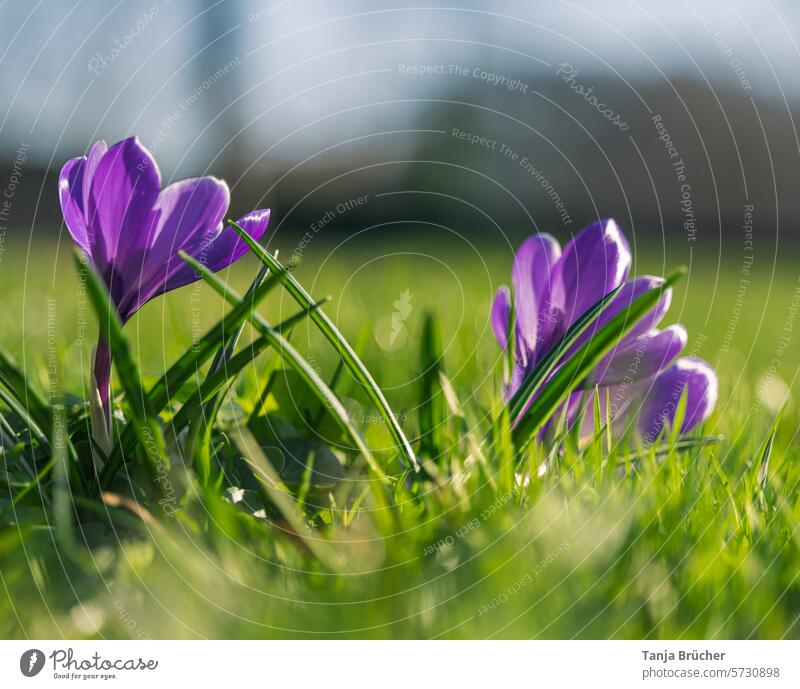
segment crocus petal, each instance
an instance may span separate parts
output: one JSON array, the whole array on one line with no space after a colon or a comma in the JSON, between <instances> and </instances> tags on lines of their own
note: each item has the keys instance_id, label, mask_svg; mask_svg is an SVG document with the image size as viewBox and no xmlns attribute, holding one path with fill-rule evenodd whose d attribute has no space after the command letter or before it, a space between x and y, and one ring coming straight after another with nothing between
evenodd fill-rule
<instances>
[{"instance_id":1,"label":"crocus petal","mask_svg":"<svg viewBox=\"0 0 800 689\"><path fill-rule=\"evenodd\" d=\"M99 140L92 145L86 157L85 171L83 180L82 201L82 207L85 213L89 207L89 198L95 173L100 162L107 151L107 146L105 140ZM87 217L87 227L90 221Z\"/></svg>"},{"instance_id":2,"label":"crocus petal","mask_svg":"<svg viewBox=\"0 0 800 689\"><path fill-rule=\"evenodd\" d=\"M493 331L500 347L505 351L508 343L508 330L511 307L511 301L509 289L505 286L501 286L498 290L492 304L490 319Z\"/></svg>"},{"instance_id":3,"label":"crocus petal","mask_svg":"<svg viewBox=\"0 0 800 689\"><path fill-rule=\"evenodd\" d=\"M528 368L517 361L512 369L510 380L503 387L503 397L507 402L515 394L521 385L528 373ZM528 410L526 406L525 411Z\"/></svg>"},{"instance_id":4,"label":"crocus petal","mask_svg":"<svg viewBox=\"0 0 800 689\"><path fill-rule=\"evenodd\" d=\"M136 138L129 138L114 145L104 153L98 163L92 179L87 209L88 232L92 235L93 259L106 280L112 295L118 301L125 291L125 287L113 273L114 263L118 261L124 265L130 252L137 256L146 245L147 235L154 221L153 210L160 191L160 174L154 159Z\"/></svg>"},{"instance_id":5,"label":"crocus petal","mask_svg":"<svg viewBox=\"0 0 800 689\"><path fill-rule=\"evenodd\" d=\"M679 359L654 380L642 407L639 419L639 428L646 442L653 442L658 436L666 422L670 423L674 420L677 407L682 394L686 389L687 401L685 415L680 429L681 433L686 433L709 416L715 407L718 390L718 379L712 367L706 362L695 357L684 357Z\"/></svg>"},{"instance_id":6,"label":"crocus petal","mask_svg":"<svg viewBox=\"0 0 800 689\"><path fill-rule=\"evenodd\" d=\"M563 312L568 324L572 324L584 313L604 296L624 282L631 267L631 252L626 239L615 221L609 219L593 223L576 235L565 247L553 276L552 295L553 304Z\"/></svg>"},{"instance_id":7,"label":"crocus petal","mask_svg":"<svg viewBox=\"0 0 800 689\"><path fill-rule=\"evenodd\" d=\"M613 385L627 378L633 381L651 377L670 365L685 347L688 338L685 328L680 325L674 325L662 330L652 330L636 338L631 342L624 341L619 344L626 346L613 349L597 366L592 382L601 386Z\"/></svg>"},{"instance_id":8,"label":"crocus petal","mask_svg":"<svg viewBox=\"0 0 800 689\"><path fill-rule=\"evenodd\" d=\"M88 235L83 203L83 190L86 158L75 158L68 161L62 168L59 179L59 198L63 216L68 230L76 243L87 255L91 256L91 248Z\"/></svg>"},{"instance_id":9,"label":"crocus petal","mask_svg":"<svg viewBox=\"0 0 800 689\"><path fill-rule=\"evenodd\" d=\"M651 276L639 276L625 283L612 301L597 319L597 325L589 329L594 330L603 326L619 313L631 307L635 301L645 293L662 285L664 281L662 278ZM663 292L655 306L633 326L623 339L623 346L632 343L639 336L655 328L660 323L670 306L673 291L669 288Z\"/></svg>"},{"instance_id":10,"label":"crocus petal","mask_svg":"<svg viewBox=\"0 0 800 689\"><path fill-rule=\"evenodd\" d=\"M148 300L159 294L195 281L200 277L178 257L182 249L215 272L235 262L249 247L233 230L222 223L229 205L229 191L224 182L208 177L179 182L161 192L160 172L152 155L135 137L114 144L109 150L103 141L95 142L86 157L69 160L63 167L59 180L59 198L66 225L77 244L87 255L105 283L123 322ZM95 398L107 418L110 413L110 352L101 336L95 355ZM239 222L246 232L258 242L268 226L269 210L260 210L245 216Z\"/></svg>"},{"instance_id":11,"label":"crocus petal","mask_svg":"<svg viewBox=\"0 0 800 689\"><path fill-rule=\"evenodd\" d=\"M173 278L182 274L195 275L177 253L182 250L192 255L202 256L208 253L221 228L221 222L228 208L230 196L227 184L212 177L205 177L181 181L171 185L161 192L154 209L154 222L149 229L140 233L141 247L135 247L125 259L124 281L129 287L119 304L120 313L128 317L146 302L157 295L186 284ZM118 265L117 274L123 270Z\"/></svg>"},{"instance_id":12,"label":"crocus petal","mask_svg":"<svg viewBox=\"0 0 800 689\"><path fill-rule=\"evenodd\" d=\"M207 264L210 270L217 272L229 266L247 253L249 249L247 244L232 227L226 226L214 241L210 249ZM259 241L267 229L270 217L270 209L260 209L252 212L237 220L237 224L255 241Z\"/></svg>"},{"instance_id":13,"label":"crocus petal","mask_svg":"<svg viewBox=\"0 0 800 689\"><path fill-rule=\"evenodd\" d=\"M191 248L183 249L191 256L214 272L224 269L239 259L250 249L231 226L226 226L211 239L207 237L200 243ZM262 209L250 213L237 221L238 225L248 233L255 241L259 241L267 229L270 215L269 209ZM171 260L177 265L178 260L183 265L171 272L161 291L166 292L197 281L201 276L193 269L182 261L178 255Z\"/></svg>"},{"instance_id":14,"label":"crocus petal","mask_svg":"<svg viewBox=\"0 0 800 689\"><path fill-rule=\"evenodd\" d=\"M625 283L615 297L592 324L591 323L561 359L565 361L570 358L605 325L609 322L619 313L630 307L638 298L648 291L663 284L663 279L649 276L642 276ZM655 306L635 323L617 345L616 350L622 350L634 344L639 336L653 329L662 320L670 305L672 293L670 288L663 292Z\"/></svg>"},{"instance_id":15,"label":"crocus petal","mask_svg":"<svg viewBox=\"0 0 800 689\"><path fill-rule=\"evenodd\" d=\"M536 234L525 240L517 250L512 271L512 281L514 292L517 336L523 353L535 353L541 342L548 340L553 327L551 319L540 319L540 313L550 308L551 276L561 252L558 242L549 234Z\"/></svg>"}]
</instances>

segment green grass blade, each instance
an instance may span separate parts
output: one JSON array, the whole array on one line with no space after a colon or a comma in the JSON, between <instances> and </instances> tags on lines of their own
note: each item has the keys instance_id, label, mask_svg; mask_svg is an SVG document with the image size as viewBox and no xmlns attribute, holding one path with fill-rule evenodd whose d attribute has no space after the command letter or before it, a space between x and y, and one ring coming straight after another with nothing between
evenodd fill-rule
<instances>
[{"instance_id":1,"label":"green grass blade","mask_svg":"<svg viewBox=\"0 0 800 689\"><path fill-rule=\"evenodd\" d=\"M769 485L770 462L773 450L776 434L786 407L785 404L778 413L772 423L766 437L759 448L757 454L758 459L757 464L757 470L755 476L755 486L758 498L760 508L765 511L767 507L767 492Z\"/></svg>"},{"instance_id":2,"label":"green grass blade","mask_svg":"<svg viewBox=\"0 0 800 689\"><path fill-rule=\"evenodd\" d=\"M30 386L26 377L12 357L4 349L0 347L0 382L13 393L42 431L46 433L50 431L50 414L47 402L34 388Z\"/></svg>"},{"instance_id":3,"label":"green grass blade","mask_svg":"<svg viewBox=\"0 0 800 689\"><path fill-rule=\"evenodd\" d=\"M759 486L762 488L767 485L769 472L769 465L773 447L776 430L774 427L770 431L765 441L761 455L759 464L757 477Z\"/></svg>"},{"instance_id":4,"label":"green grass blade","mask_svg":"<svg viewBox=\"0 0 800 689\"><path fill-rule=\"evenodd\" d=\"M6 507L0 514L0 519L3 519L9 512L13 512L16 506L35 488L41 485L44 479L54 467L56 460L55 456L51 458L33 479L20 488L20 490L15 494ZM42 497L49 501L45 493L41 492Z\"/></svg>"},{"instance_id":5,"label":"green grass blade","mask_svg":"<svg viewBox=\"0 0 800 689\"><path fill-rule=\"evenodd\" d=\"M227 337L217 352L213 360L209 370L209 374L214 373L232 357L236 346L243 331L246 318L242 318L240 323L236 325L235 330L231 335ZM269 267L262 265L253 281L244 295L244 303L249 299L252 301L269 273ZM258 304L252 304L254 308Z\"/></svg>"},{"instance_id":6,"label":"green grass blade","mask_svg":"<svg viewBox=\"0 0 800 689\"><path fill-rule=\"evenodd\" d=\"M196 405L189 426L189 433L185 447L186 455L190 457L201 482L206 483L211 476L211 449L212 431L217 415L222 403L222 397L211 396L207 402ZM206 380L227 366L233 356L235 348L244 329L245 320L235 326L233 333L223 340L211 364ZM244 296L244 300L253 299L269 273L269 267L262 266Z\"/></svg>"},{"instance_id":7,"label":"green grass blade","mask_svg":"<svg viewBox=\"0 0 800 689\"><path fill-rule=\"evenodd\" d=\"M172 419L171 424L174 433L178 434L197 412L198 408L210 403L213 399L223 388L232 383L240 371L272 344L267 337L260 337L245 349L234 355L227 364L208 377L188 399Z\"/></svg>"},{"instance_id":8,"label":"green grass blade","mask_svg":"<svg viewBox=\"0 0 800 689\"><path fill-rule=\"evenodd\" d=\"M290 492L286 489L277 472L264 454L257 441L246 427L241 427L233 437L246 462L251 466L253 474L263 487L270 501L277 507L296 536L303 540L306 547L328 568L334 570L339 569L344 563L336 555L330 544L318 533L311 532L306 524L304 516Z\"/></svg>"},{"instance_id":9,"label":"green grass blade","mask_svg":"<svg viewBox=\"0 0 800 689\"><path fill-rule=\"evenodd\" d=\"M212 469L212 452L211 448L212 438L212 432L216 416L222 404L223 397L212 395L206 404L192 405L193 410L192 417L189 421L189 431L185 446L185 455L190 458L195 471L201 483L205 485L213 478ZM177 424L173 424L175 434L179 432Z\"/></svg>"},{"instance_id":10,"label":"green grass blade","mask_svg":"<svg viewBox=\"0 0 800 689\"><path fill-rule=\"evenodd\" d=\"M262 336L249 345L248 348L237 353L224 365L206 379L180 409L171 422L173 433L177 435L192 418L198 408L211 404L214 398L222 389L231 384L245 366L251 362L273 343L270 339ZM290 317L273 328L278 334L284 329L290 328L309 315L304 311Z\"/></svg>"},{"instance_id":11,"label":"green grass blade","mask_svg":"<svg viewBox=\"0 0 800 689\"><path fill-rule=\"evenodd\" d=\"M447 403L441 385L440 374L444 372L442 340L438 321L433 313L426 312L424 316L420 352L421 382L421 394L419 412L420 438L420 453L427 458L434 459L441 456L446 448Z\"/></svg>"},{"instance_id":12,"label":"green grass blade","mask_svg":"<svg viewBox=\"0 0 800 689\"><path fill-rule=\"evenodd\" d=\"M264 411L267 400L276 380L276 371L281 359L279 354L271 358L261 373L265 381L263 386L259 393L257 401L248 419L248 425L255 421ZM275 329L283 335L289 340L294 326L304 317L305 311L295 315L275 326ZM320 402L320 410L317 416L321 419L324 415L325 409L325 404ZM319 306L326 302L327 298L318 302ZM334 387L333 381L329 386L333 391Z\"/></svg>"},{"instance_id":13,"label":"green grass blade","mask_svg":"<svg viewBox=\"0 0 800 689\"><path fill-rule=\"evenodd\" d=\"M735 520L737 528L742 527L742 521L737 506L737 502L728 478L712 452L709 455L713 467L721 483L730 503Z\"/></svg>"},{"instance_id":14,"label":"green grass blade","mask_svg":"<svg viewBox=\"0 0 800 689\"><path fill-rule=\"evenodd\" d=\"M312 451L308 453L302 477L301 484L297 492L296 503L297 508L302 510L304 504L310 490L315 460L315 453Z\"/></svg>"},{"instance_id":15,"label":"green grass blade","mask_svg":"<svg viewBox=\"0 0 800 689\"><path fill-rule=\"evenodd\" d=\"M157 415L165 408L172 396L171 391L177 391L216 352L223 346L227 334L239 327L247 318L249 310L259 303L266 295L280 283L279 275L272 274L258 286L249 299L245 299L208 331L205 335L171 366L151 388L147 394L151 408ZM124 455L131 452L136 439L134 432L128 427L124 431L101 474L101 485L106 489L122 462ZM289 269L295 264L291 263L284 270Z\"/></svg>"},{"instance_id":16,"label":"green grass blade","mask_svg":"<svg viewBox=\"0 0 800 689\"><path fill-rule=\"evenodd\" d=\"M574 353L556 372L547 384L538 391L538 396L532 401L529 409L521 418L514 430L514 441L523 447L535 433L539 431L558 407L567 397L588 375L591 371L634 325L655 306L665 290L670 288L686 271L682 268L675 271L660 285L644 293L627 308L618 313Z\"/></svg>"},{"instance_id":17,"label":"green grass blade","mask_svg":"<svg viewBox=\"0 0 800 689\"><path fill-rule=\"evenodd\" d=\"M49 447L49 437L53 431L50 407L46 400L29 384L26 377L12 357L0 347L0 398L8 405L30 430L32 436L44 447ZM88 492L85 477L81 471L78 455L66 431L64 437L68 456L73 477L77 480L77 485L84 493ZM37 476L36 481L42 480Z\"/></svg>"},{"instance_id":18,"label":"green grass blade","mask_svg":"<svg viewBox=\"0 0 800 689\"><path fill-rule=\"evenodd\" d=\"M251 310L247 315L253 326L280 354L297 372L304 381L331 410L342 428L350 437L364 457L371 469L380 479L388 482L388 478L380 467L340 401L314 369L275 328L271 326L258 314ZM202 275L203 279L207 282L222 296L232 304L239 304L242 300L213 273L186 254L180 253L183 259ZM320 311L311 309L310 316Z\"/></svg>"},{"instance_id":19,"label":"green grass blade","mask_svg":"<svg viewBox=\"0 0 800 689\"><path fill-rule=\"evenodd\" d=\"M331 344L335 346L348 369L363 386L365 391L383 418L402 454L415 470L419 472L419 465L414 452L381 390L361 360L324 311L318 310L311 314L311 319ZM256 255L264 263L274 272L280 274L283 285L294 299L304 308L309 308L314 303L311 297L294 277L282 270L281 264L234 222L230 223Z\"/></svg>"},{"instance_id":20,"label":"green grass blade","mask_svg":"<svg viewBox=\"0 0 800 689\"><path fill-rule=\"evenodd\" d=\"M281 282L281 274L286 272L291 266L272 274L255 289L250 296L243 299L171 367L164 374L153 386L148 394L152 407L160 412L170 400L169 389L178 390L210 356L222 346L231 332L246 321L251 310L257 306L266 295Z\"/></svg>"},{"instance_id":21,"label":"green grass blade","mask_svg":"<svg viewBox=\"0 0 800 689\"><path fill-rule=\"evenodd\" d=\"M553 369L560 359L577 341L583 334L596 320L601 313L610 303L614 299L621 288L620 286L605 296L582 315L567 331L535 367L522 383L509 402L509 407L511 418L516 419L536 393L539 387Z\"/></svg>"},{"instance_id":22,"label":"green grass blade","mask_svg":"<svg viewBox=\"0 0 800 689\"><path fill-rule=\"evenodd\" d=\"M76 549L74 526L75 519L72 495L70 490L68 453L66 439L66 416L63 404L57 402L52 405L53 410L52 458L54 465L53 498L53 521L55 528L56 540L62 550L70 557L74 556Z\"/></svg>"},{"instance_id":23,"label":"green grass blade","mask_svg":"<svg viewBox=\"0 0 800 689\"><path fill-rule=\"evenodd\" d=\"M715 435L717 436L706 436L695 438L682 438L675 442L668 441L661 443L638 448L626 453L618 455L617 463L626 466L631 462L643 459L648 455L654 452L656 456L663 456L673 452L688 452L694 450L699 450L719 443L725 440L723 436Z\"/></svg>"},{"instance_id":24,"label":"green grass blade","mask_svg":"<svg viewBox=\"0 0 800 689\"><path fill-rule=\"evenodd\" d=\"M45 432L28 412L23 403L12 391L0 386L0 399L24 424L28 429L32 438L44 447L49 447L49 440ZM48 423L47 428L50 428Z\"/></svg>"}]
</instances>

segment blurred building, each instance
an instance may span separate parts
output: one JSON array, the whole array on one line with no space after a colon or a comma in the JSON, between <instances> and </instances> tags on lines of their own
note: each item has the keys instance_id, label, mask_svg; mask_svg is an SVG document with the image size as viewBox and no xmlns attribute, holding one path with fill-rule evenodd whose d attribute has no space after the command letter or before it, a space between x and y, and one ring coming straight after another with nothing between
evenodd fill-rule
<instances>
[{"instance_id":1,"label":"blurred building","mask_svg":"<svg viewBox=\"0 0 800 689\"><path fill-rule=\"evenodd\" d=\"M661 241L661 233L712 248L740 231L746 207L752 206L757 232L763 237L791 236L800 217L800 201L794 190L800 147L794 118L800 96L797 4L788 0L764 4L738 0L523 2L439 2L413 9L392 3L361 0L158 0L138 3L79 2L3 4L0 15L9 39L2 50L0 144L9 175L22 144L27 151L12 220L45 231L59 222L53 179L64 160L82 152L98 137L111 141L135 134L156 153L166 180L209 173L226 178L234 190L234 212L269 204L280 231L304 234L331 211L324 228L345 231L389 222L424 231L434 222L477 237L523 234L534 226L568 234L595 216L613 215L643 238ZM337 213L339 205L366 194L369 201Z\"/></svg>"}]
</instances>

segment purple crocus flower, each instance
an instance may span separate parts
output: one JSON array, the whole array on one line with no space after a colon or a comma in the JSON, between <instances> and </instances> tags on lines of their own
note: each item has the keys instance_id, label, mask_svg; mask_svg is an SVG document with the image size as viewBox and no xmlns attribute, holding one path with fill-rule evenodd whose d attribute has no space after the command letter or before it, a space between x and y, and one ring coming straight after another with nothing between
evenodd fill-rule
<instances>
[{"instance_id":1,"label":"purple crocus flower","mask_svg":"<svg viewBox=\"0 0 800 689\"><path fill-rule=\"evenodd\" d=\"M178 256L181 249L215 272L227 267L246 253L249 248L233 228L222 225L231 199L227 183L212 177L189 179L174 183L162 190L160 171L151 153L134 136L108 147L102 139L92 146L87 156L71 159L62 168L59 180L60 203L65 222L72 237L104 280L123 323L148 301L161 294L196 281L200 276ZM108 345L101 336L95 353L94 376L100 403L108 421L110 385L111 357ZM254 239L259 240L268 226L269 210L258 210L247 215L237 222Z\"/></svg>"},{"instance_id":2,"label":"purple crocus flower","mask_svg":"<svg viewBox=\"0 0 800 689\"><path fill-rule=\"evenodd\" d=\"M514 365L510 379L503 389L507 400L511 397L534 367L552 348L574 322L603 297L621 285L620 291L582 337L583 342L645 292L663 283L661 278L645 276L627 280L632 260L629 244L615 221L608 219L593 223L574 236L562 249L552 235L536 234L525 240L517 251L512 272L512 290L501 286L492 304L491 321L496 338L504 350L508 345L512 298L516 318L513 331ZM633 326L566 402L568 421L576 418L586 389L598 386L604 411L607 403L617 426L628 412L638 410L638 431L648 443L655 440L665 424L674 420L678 402L686 389L687 407L681 429L685 433L708 417L715 406L717 394L717 377L709 363L694 357L677 358L687 343L687 334L682 325L672 325L660 331L657 327L671 304L671 290L665 290L656 306Z\"/></svg>"}]
</instances>

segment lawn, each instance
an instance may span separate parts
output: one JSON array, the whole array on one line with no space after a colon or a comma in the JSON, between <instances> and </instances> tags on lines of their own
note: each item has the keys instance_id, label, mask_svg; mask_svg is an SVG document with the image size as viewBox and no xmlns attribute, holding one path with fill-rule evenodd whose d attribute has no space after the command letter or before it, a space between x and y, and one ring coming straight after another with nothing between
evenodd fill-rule
<instances>
[{"instance_id":1,"label":"lawn","mask_svg":"<svg viewBox=\"0 0 800 689\"><path fill-rule=\"evenodd\" d=\"M56 452L46 477L32 483L20 467L23 460L43 469L52 455L4 404L13 432L5 431L0 489L0 630L5 637L104 638L242 637L800 638L800 453L797 449L798 408L791 397L779 417L788 386L794 394L800 357L796 329L798 270L789 264L757 265L743 288L740 261L695 252L665 322L684 322L689 332L688 349L717 366L721 387L715 415L683 441L672 436L639 451L604 433L583 444L569 433L519 452L511 440L500 394L501 356L487 321L493 292L509 275L512 248L398 234L382 241L310 242L294 275L315 298L332 297L324 308L375 377L425 468L409 472L383 419L331 345L308 318L283 332L319 376L329 382L381 471L353 450L334 417L271 346L251 357L216 402L193 409L189 431L171 438L168 430L208 367L173 391L161 414L170 466L149 466L141 441L101 497L91 484L92 456L86 436L85 402L98 319L85 280L79 280L68 241L7 242L0 266L0 343L50 407L62 401L76 456ZM203 281L149 303L124 327L131 354L148 389L231 308ZM273 325L297 313L297 306L279 285L257 309ZM665 262L658 248L639 247L634 273L667 274L687 253ZM251 255L220 276L243 294L259 268ZM314 458L313 466L288 467L273 443L287 441ZM294 239L269 244L286 261L298 248ZM193 429L202 436L193 447L208 463L182 453ZM265 485L244 455L266 476L280 471L281 484ZM237 352L260 341L247 326ZM217 414L209 429L204 413Z\"/></svg>"}]
</instances>

